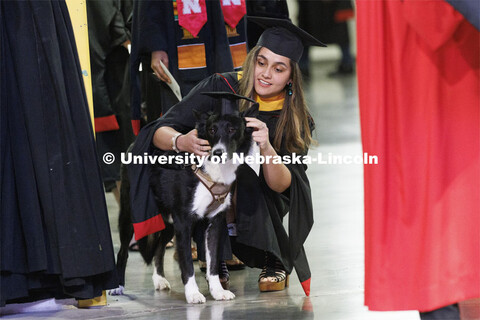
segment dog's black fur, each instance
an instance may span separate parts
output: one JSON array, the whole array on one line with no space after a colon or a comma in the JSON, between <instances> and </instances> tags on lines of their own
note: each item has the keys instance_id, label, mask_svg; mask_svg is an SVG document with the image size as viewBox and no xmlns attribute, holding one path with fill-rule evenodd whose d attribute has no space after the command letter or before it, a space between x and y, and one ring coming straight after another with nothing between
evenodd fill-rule
<instances>
[{"instance_id":1,"label":"dog's black fur","mask_svg":"<svg viewBox=\"0 0 480 320\"><path fill-rule=\"evenodd\" d=\"M150 186L155 196L158 207L162 215L166 228L160 232L153 234L138 241L139 250L144 260L149 265L154 258L155 268L153 279L156 290L169 289L170 285L165 278L163 265L166 244L176 235L176 247L187 303L205 303L205 298L198 290L194 277L194 270L191 252L191 233L195 223L202 219L206 219L208 226L205 232L207 267L207 276L211 295L217 300L229 300L235 297L231 292L221 287L218 276L218 260L219 238L222 232L223 220L231 200L231 194L226 197L224 205L210 212L201 208L209 205L213 198L188 166L182 169L162 166L157 164L151 167ZM202 114L194 112L197 119L197 129L199 138L208 140L211 147L211 155L218 156L227 153L227 158L231 159L234 153L241 153L248 154L254 145L251 135L253 129L246 127L245 117L256 117L259 105L255 105L245 112L223 115L213 112ZM130 210L130 201L129 196L130 188L125 165L122 169L121 202L119 225L121 247L117 257L117 270L120 282L120 287L109 294L123 294L123 287L125 283L125 272L128 255L128 248L133 232ZM214 180L221 182L233 182L238 164L214 164L207 159L201 170L208 170ZM175 153L166 151L166 155ZM204 202L199 207L199 201ZM192 206L196 203L196 209Z\"/></svg>"}]
</instances>

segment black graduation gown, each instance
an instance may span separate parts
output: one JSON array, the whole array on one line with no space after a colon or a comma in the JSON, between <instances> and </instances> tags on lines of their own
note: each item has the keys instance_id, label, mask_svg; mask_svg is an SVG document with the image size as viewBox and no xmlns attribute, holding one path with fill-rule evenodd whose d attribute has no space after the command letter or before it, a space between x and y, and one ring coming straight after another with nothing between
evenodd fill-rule
<instances>
[{"instance_id":1,"label":"black graduation gown","mask_svg":"<svg viewBox=\"0 0 480 320\"><path fill-rule=\"evenodd\" d=\"M178 23L178 19L174 15L174 1L170 0L157 1L153 0L134 1L132 40L132 103L132 120L138 120L142 116L140 107L142 102L146 102L147 116L148 122L155 120L178 101L166 84L156 78L150 68L151 58L151 52L161 50L167 52L169 59L169 70L181 88L182 96L186 96L192 88L202 80L216 72L227 72L234 71L234 65L230 49L230 44L245 42L246 30L244 19L240 21L235 30L236 36L227 33L222 11L219 0L211 1L206 1L207 21L200 31L197 37L193 38L185 35L183 28ZM196 45L205 45L205 67L179 69L179 46L193 46ZM139 75L139 66L142 62L142 76Z\"/></svg>"},{"instance_id":2,"label":"black graduation gown","mask_svg":"<svg viewBox=\"0 0 480 320\"><path fill-rule=\"evenodd\" d=\"M1 190L0 207L0 272L0 304L30 301L52 297L92 298L102 294L102 290L117 287L113 249L106 207L81 71L69 15L64 1L31 1L0 1L0 91L1 97L0 120L0 186Z\"/></svg>"},{"instance_id":3,"label":"black graduation gown","mask_svg":"<svg viewBox=\"0 0 480 320\"><path fill-rule=\"evenodd\" d=\"M263 267L265 259L264 251L272 252L281 260L289 273L295 268L306 293L309 294L310 271L303 246L313 224L313 212L309 182L305 171L307 166L296 164L287 166L292 175L292 182L290 188L281 194L274 192L266 185L262 172L258 178L253 170L245 164L238 169L236 218L238 235L233 241L233 249L235 254L250 267ZM211 91L232 91L224 78L225 77L235 90L238 84L235 73L221 75L216 74L199 83L182 101L173 107L161 118L142 129L133 148L133 155L141 155L153 153L152 139L155 130L163 125L171 127L184 134L194 128L195 120L192 109L202 112L214 110L214 100L199 93ZM140 225L144 224L142 230L159 230L162 225L153 226L155 219L159 214L154 201L154 197L149 185L149 166L130 165L128 169L131 186L130 190L133 219L135 224ZM258 118L265 122L273 135L280 112L276 112L261 112ZM282 219L289 211L289 230L288 235L282 224ZM280 152L280 155L288 153Z\"/></svg>"}]
</instances>

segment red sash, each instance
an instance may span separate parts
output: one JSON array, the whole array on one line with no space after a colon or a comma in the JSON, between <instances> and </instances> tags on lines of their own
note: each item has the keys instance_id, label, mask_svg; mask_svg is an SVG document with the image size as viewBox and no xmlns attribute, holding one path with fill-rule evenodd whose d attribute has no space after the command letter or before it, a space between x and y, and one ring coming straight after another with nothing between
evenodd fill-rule
<instances>
[{"instance_id":1,"label":"red sash","mask_svg":"<svg viewBox=\"0 0 480 320\"><path fill-rule=\"evenodd\" d=\"M178 18L179 25L183 27L191 33L195 38L200 31L207 20L207 14L206 9L205 0L177 0Z\"/></svg>"},{"instance_id":2,"label":"red sash","mask_svg":"<svg viewBox=\"0 0 480 320\"><path fill-rule=\"evenodd\" d=\"M188 30L195 38L207 21L207 16L205 0L177 0L178 18L179 25ZM224 16L224 20L231 28L235 28L240 20L241 20L246 13L246 9L245 0L220 0L222 11Z\"/></svg>"},{"instance_id":3,"label":"red sash","mask_svg":"<svg viewBox=\"0 0 480 320\"><path fill-rule=\"evenodd\" d=\"M221 3L222 11L224 16L224 20L230 27L234 29L246 13L246 9L245 0L221 0L220 3Z\"/></svg>"}]
</instances>

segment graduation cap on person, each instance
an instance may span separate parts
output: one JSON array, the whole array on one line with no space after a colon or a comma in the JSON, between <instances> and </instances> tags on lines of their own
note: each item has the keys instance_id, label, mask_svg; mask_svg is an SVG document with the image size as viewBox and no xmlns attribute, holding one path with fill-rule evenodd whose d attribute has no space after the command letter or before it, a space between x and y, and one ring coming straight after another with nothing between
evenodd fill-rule
<instances>
[{"instance_id":1,"label":"graduation cap on person","mask_svg":"<svg viewBox=\"0 0 480 320\"><path fill-rule=\"evenodd\" d=\"M296 62L299 62L305 46L315 46L326 47L326 45L311 35L295 25L290 20L262 17L248 16L246 21L252 22L260 26L264 31L257 42L257 46L265 47L279 55L287 57Z\"/></svg>"},{"instance_id":2,"label":"graduation cap on person","mask_svg":"<svg viewBox=\"0 0 480 320\"><path fill-rule=\"evenodd\" d=\"M206 95L216 99L221 100L221 104L218 105L217 111L222 115L235 114L239 114L239 109L237 103L239 100L244 99L255 104L249 109L258 110L258 104L254 100L247 97L230 92L202 92L203 95ZM242 115L245 116L256 116L254 115Z\"/></svg>"}]
</instances>

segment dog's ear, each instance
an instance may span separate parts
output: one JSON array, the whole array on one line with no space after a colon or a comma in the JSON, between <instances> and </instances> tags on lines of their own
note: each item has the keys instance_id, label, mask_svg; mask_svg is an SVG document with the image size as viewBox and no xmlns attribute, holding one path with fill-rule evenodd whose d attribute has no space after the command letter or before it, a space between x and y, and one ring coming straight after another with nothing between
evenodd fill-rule
<instances>
[{"instance_id":1,"label":"dog's ear","mask_svg":"<svg viewBox=\"0 0 480 320\"><path fill-rule=\"evenodd\" d=\"M247 117L251 117L255 118L258 116L259 110L259 105L258 103L254 103L250 108L240 113L240 115L242 118Z\"/></svg>"}]
</instances>

